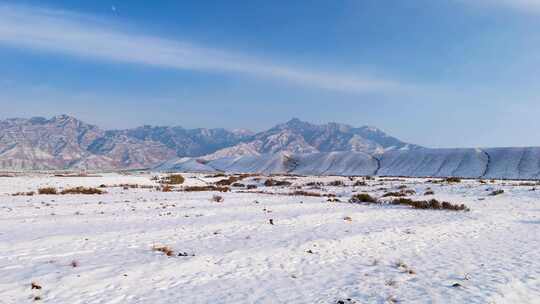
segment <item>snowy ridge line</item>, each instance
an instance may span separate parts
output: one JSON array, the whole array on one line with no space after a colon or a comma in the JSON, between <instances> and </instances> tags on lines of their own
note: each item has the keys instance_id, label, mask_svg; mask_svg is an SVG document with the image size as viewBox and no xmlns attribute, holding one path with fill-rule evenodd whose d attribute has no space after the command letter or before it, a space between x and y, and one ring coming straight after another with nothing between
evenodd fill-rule
<instances>
[{"instance_id":1,"label":"snowy ridge line","mask_svg":"<svg viewBox=\"0 0 540 304\"><path fill-rule=\"evenodd\" d=\"M527 147L523 148L498 148L476 149L472 148L442 149L394 150L375 155L361 152L340 152L297 154L284 153L268 154L252 156L228 157L209 161L202 163L195 159L183 159L176 162L169 162L154 169L162 171L215 172L279 174L318 175L368 176L438 177L483 178L527 180L538 180L540 175L540 147Z\"/></svg>"}]
</instances>

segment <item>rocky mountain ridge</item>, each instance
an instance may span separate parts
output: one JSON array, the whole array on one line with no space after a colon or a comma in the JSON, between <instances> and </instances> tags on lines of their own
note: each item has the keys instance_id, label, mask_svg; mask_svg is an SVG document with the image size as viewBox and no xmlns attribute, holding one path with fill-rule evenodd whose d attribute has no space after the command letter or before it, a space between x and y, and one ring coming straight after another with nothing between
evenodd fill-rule
<instances>
[{"instance_id":1,"label":"rocky mountain ridge","mask_svg":"<svg viewBox=\"0 0 540 304\"><path fill-rule=\"evenodd\" d=\"M419 148L418 146L405 143L375 128L369 127L358 128L336 123L317 125L294 119L262 132L254 133L247 130L205 129L185 129L181 127L147 126L123 130L105 130L68 115L59 115L49 119L40 117L25 119L17 118L0 121L0 169L11 170L99 169L127 169L150 168L175 158L192 157L207 159L244 155L255 155L282 152L305 153L340 151L355 151L375 154L390 150L409 149Z\"/></svg>"}]
</instances>

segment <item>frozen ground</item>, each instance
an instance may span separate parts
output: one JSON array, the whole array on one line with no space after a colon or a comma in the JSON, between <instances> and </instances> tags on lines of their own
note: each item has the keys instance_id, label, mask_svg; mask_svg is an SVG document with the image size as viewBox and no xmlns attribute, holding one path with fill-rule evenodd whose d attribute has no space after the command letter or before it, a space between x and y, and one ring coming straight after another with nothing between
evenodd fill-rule
<instances>
[{"instance_id":1,"label":"frozen ground","mask_svg":"<svg viewBox=\"0 0 540 304\"><path fill-rule=\"evenodd\" d=\"M351 186L355 182L343 177L276 177L294 182L292 187L263 187L264 178L252 177L240 182L260 186L252 191L234 187L232 192L221 194L225 201L217 203L210 200L216 192L162 192L151 189L126 189L109 186L105 195L54 195L10 196L19 191L33 191L42 186L66 187L124 184L155 185L148 175L129 176L109 174L99 177L72 177L28 176L0 178L0 303L341 303L540 303L540 191L532 191L534 186L517 182L480 183L472 180L454 184L434 184L422 179L367 179L367 186ZM428 187L433 188L435 198L465 204L471 208L471 212L416 210L405 207L346 203L353 192L381 195L387 191L396 191L401 184L416 191L420 199ZM284 193L296 190L293 186L299 186L305 191L336 194L342 202L327 202L327 198L254 193L258 191ZM211 183L223 178L207 178L202 175L186 174L188 185ZM153 245L169 245L176 253L170 257L152 250ZM346 186L305 186L312 180L325 183L340 179ZM488 196L493 189L503 189L506 193L496 196ZM41 285L41 289L31 289L31 282Z\"/></svg>"}]
</instances>

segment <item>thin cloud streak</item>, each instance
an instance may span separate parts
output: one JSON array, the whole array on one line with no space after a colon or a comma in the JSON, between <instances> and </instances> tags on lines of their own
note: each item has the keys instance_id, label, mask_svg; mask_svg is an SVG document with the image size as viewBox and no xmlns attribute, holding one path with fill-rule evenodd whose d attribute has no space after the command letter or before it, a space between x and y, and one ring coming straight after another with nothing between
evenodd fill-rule
<instances>
[{"instance_id":1,"label":"thin cloud streak","mask_svg":"<svg viewBox=\"0 0 540 304\"><path fill-rule=\"evenodd\" d=\"M493 7L493 6L513 9L517 11L523 12L529 14L540 14L540 0L477 0L477 2L467 0L463 2L465 3L474 4L478 3L484 6L489 6Z\"/></svg>"},{"instance_id":2,"label":"thin cloud streak","mask_svg":"<svg viewBox=\"0 0 540 304\"><path fill-rule=\"evenodd\" d=\"M350 93L407 91L414 90L413 86L394 81L339 73L330 73L305 69L258 60L246 56L162 38L138 34L122 30L115 24L85 15L70 12L37 8L5 5L0 7L0 45L5 45L81 57L87 57L107 61L146 65L184 70L232 73L241 75L275 79L304 86Z\"/></svg>"}]
</instances>

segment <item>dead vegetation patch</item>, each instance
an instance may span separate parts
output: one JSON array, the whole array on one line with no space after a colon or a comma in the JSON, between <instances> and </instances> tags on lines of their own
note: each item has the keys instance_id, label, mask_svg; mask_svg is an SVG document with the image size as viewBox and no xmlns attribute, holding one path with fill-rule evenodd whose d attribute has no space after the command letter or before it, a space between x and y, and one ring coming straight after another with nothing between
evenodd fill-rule
<instances>
[{"instance_id":1,"label":"dead vegetation patch","mask_svg":"<svg viewBox=\"0 0 540 304\"><path fill-rule=\"evenodd\" d=\"M456 177L449 177L445 179L444 182L449 183L461 183L462 180L460 178Z\"/></svg>"},{"instance_id":2,"label":"dead vegetation patch","mask_svg":"<svg viewBox=\"0 0 540 304\"><path fill-rule=\"evenodd\" d=\"M367 183L365 181L361 180L357 180L353 185L354 187L367 186Z\"/></svg>"},{"instance_id":3,"label":"dead vegetation patch","mask_svg":"<svg viewBox=\"0 0 540 304\"><path fill-rule=\"evenodd\" d=\"M435 194L434 191L429 189L430 190L426 190L424 193L425 196L433 195Z\"/></svg>"},{"instance_id":4,"label":"dead vegetation patch","mask_svg":"<svg viewBox=\"0 0 540 304\"><path fill-rule=\"evenodd\" d=\"M158 182L163 184L178 185L182 184L185 182L185 178L182 175L178 174L172 174L162 178L162 179Z\"/></svg>"},{"instance_id":5,"label":"dead vegetation patch","mask_svg":"<svg viewBox=\"0 0 540 304\"><path fill-rule=\"evenodd\" d=\"M417 192L411 189L406 189L402 188L402 190L398 192L388 192L382 195L382 197L404 197L417 194L415 193Z\"/></svg>"},{"instance_id":6,"label":"dead vegetation patch","mask_svg":"<svg viewBox=\"0 0 540 304\"><path fill-rule=\"evenodd\" d=\"M212 185L207 185L205 186L189 186L182 188L182 191L189 192L201 192L210 191L225 192L229 192L231 188L227 187L220 187Z\"/></svg>"},{"instance_id":7,"label":"dead vegetation patch","mask_svg":"<svg viewBox=\"0 0 540 304\"><path fill-rule=\"evenodd\" d=\"M491 196L495 196L499 195L504 194L505 191L501 189L497 189L499 190L494 190L488 195Z\"/></svg>"},{"instance_id":8,"label":"dead vegetation patch","mask_svg":"<svg viewBox=\"0 0 540 304\"><path fill-rule=\"evenodd\" d=\"M169 257L174 255L174 251L171 247L167 246L154 245L152 248L152 251L159 252L163 253L164 254Z\"/></svg>"},{"instance_id":9,"label":"dead vegetation patch","mask_svg":"<svg viewBox=\"0 0 540 304\"><path fill-rule=\"evenodd\" d=\"M291 182L287 181L283 181L272 179L267 179L264 184L266 187L281 186L291 186L292 184Z\"/></svg>"},{"instance_id":10,"label":"dead vegetation patch","mask_svg":"<svg viewBox=\"0 0 540 304\"><path fill-rule=\"evenodd\" d=\"M220 186L229 186L240 181L249 177L253 175L250 174L239 174L241 175L231 176L228 178L220 180L215 183L215 185Z\"/></svg>"},{"instance_id":11,"label":"dead vegetation patch","mask_svg":"<svg viewBox=\"0 0 540 304\"><path fill-rule=\"evenodd\" d=\"M341 202L341 200L337 198L333 197L331 197L327 199L327 202Z\"/></svg>"},{"instance_id":12,"label":"dead vegetation patch","mask_svg":"<svg viewBox=\"0 0 540 304\"><path fill-rule=\"evenodd\" d=\"M72 194L77 194L94 195L98 195L106 193L106 192L97 188L89 187L85 187L79 186L77 187L64 189L59 193L63 195Z\"/></svg>"},{"instance_id":13,"label":"dead vegetation patch","mask_svg":"<svg viewBox=\"0 0 540 304\"><path fill-rule=\"evenodd\" d=\"M31 282L31 288L32 290L36 289L37 290L41 290L42 288L42 287L39 283L35 282Z\"/></svg>"},{"instance_id":14,"label":"dead vegetation patch","mask_svg":"<svg viewBox=\"0 0 540 304\"><path fill-rule=\"evenodd\" d=\"M361 193L353 195L349 201L351 203L377 203L378 201L377 199L366 193Z\"/></svg>"},{"instance_id":15,"label":"dead vegetation patch","mask_svg":"<svg viewBox=\"0 0 540 304\"><path fill-rule=\"evenodd\" d=\"M335 181L331 181L327 183L327 187L328 186L338 187L345 186L345 183L341 180L333 180Z\"/></svg>"},{"instance_id":16,"label":"dead vegetation patch","mask_svg":"<svg viewBox=\"0 0 540 304\"><path fill-rule=\"evenodd\" d=\"M222 203L224 200L223 196L217 195L213 195L211 199L211 201L219 203Z\"/></svg>"},{"instance_id":17,"label":"dead vegetation patch","mask_svg":"<svg viewBox=\"0 0 540 304\"><path fill-rule=\"evenodd\" d=\"M18 192L11 195L13 196L31 196L35 195L35 192L34 191L31 191L27 192Z\"/></svg>"},{"instance_id":18,"label":"dead vegetation patch","mask_svg":"<svg viewBox=\"0 0 540 304\"><path fill-rule=\"evenodd\" d=\"M410 199L401 197L388 201L380 200L369 195L365 193L361 193L353 196L349 201L351 203L360 203L381 204L401 205L405 206L409 206L415 209L426 209L441 210L464 211L471 211L466 205L462 204L454 204L447 202L443 201L441 202L435 199L427 200L421 200L417 201Z\"/></svg>"},{"instance_id":19,"label":"dead vegetation patch","mask_svg":"<svg viewBox=\"0 0 540 304\"><path fill-rule=\"evenodd\" d=\"M56 188L52 187L46 187L42 188L39 188L38 190L38 194L43 195L54 195L58 194L58 190Z\"/></svg>"},{"instance_id":20,"label":"dead vegetation patch","mask_svg":"<svg viewBox=\"0 0 540 304\"><path fill-rule=\"evenodd\" d=\"M462 204L454 204L447 202L443 201L441 202L435 199L433 199L426 201L423 200L417 201L405 198L393 199L395 200L390 201L390 204L395 205L404 205L412 207L415 209L428 209L441 210L464 211L471 211L466 205Z\"/></svg>"}]
</instances>

